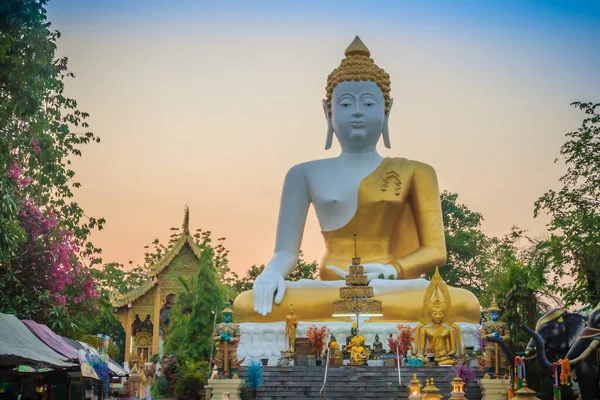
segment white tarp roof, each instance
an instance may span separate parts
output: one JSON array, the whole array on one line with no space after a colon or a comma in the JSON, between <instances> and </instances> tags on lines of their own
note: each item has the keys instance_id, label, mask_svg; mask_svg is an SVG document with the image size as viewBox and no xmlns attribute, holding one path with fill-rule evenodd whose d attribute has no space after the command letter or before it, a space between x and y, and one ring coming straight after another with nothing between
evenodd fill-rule
<instances>
[{"instance_id":1,"label":"white tarp roof","mask_svg":"<svg viewBox=\"0 0 600 400\"><path fill-rule=\"evenodd\" d=\"M42 366L54 368L63 368L78 367L78 365L67 361L65 357L56 352L41 341L17 318L13 315L0 313L0 367L18 366L23 364L27 365Z\"/></svg>"}]
</instances>

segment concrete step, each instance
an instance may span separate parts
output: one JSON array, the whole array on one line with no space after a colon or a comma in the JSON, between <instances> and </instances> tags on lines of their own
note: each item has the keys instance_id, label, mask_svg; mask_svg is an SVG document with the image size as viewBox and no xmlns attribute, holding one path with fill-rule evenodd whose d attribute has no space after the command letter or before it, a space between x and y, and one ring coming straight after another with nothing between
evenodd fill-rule
<instances>
[{"instance_id":1,"label":"concrete step","mask_svg":"<svg viewBox=\"0 0 600 400\"><path fill-rule=\"evenodd\" d=\"M398 370L392 367L369 366L361 367L349 366L329 368L324 394L320 393L323 383L325 367L289 366L285 367L264 367L263 376L263 383L257 392L257 398L266 400L297 399L344 399L348 400L357 399L405 399L409 396L407 386L415 373L424 387L426 378L434 378L435 384L445 398L449 398L452 388L450 383L456 374L451 368L443 367L401 367L402 387L398 383ZM465 388L467 399L480 399L482 394L475 380ZM245 379L248 373L244 367L239 373L240 378ZM484 373L478 373L477 378L481 378Z\"/></svg>"}]
</instances>

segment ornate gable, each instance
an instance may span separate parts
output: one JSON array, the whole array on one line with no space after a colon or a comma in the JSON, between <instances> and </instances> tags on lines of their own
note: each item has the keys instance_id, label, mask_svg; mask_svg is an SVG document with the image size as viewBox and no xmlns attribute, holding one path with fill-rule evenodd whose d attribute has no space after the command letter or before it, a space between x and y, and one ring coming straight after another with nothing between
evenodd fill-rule
<instances>
[{"instance_id":1,"label":"ornate gable","mask_svg":"<svg viewBox=\"0 0 600 400\"><path fill-rule=\"evenodd\" d=\"M111 302L114 308L118 308L123 307L134 302L139 299L151 290L159 281L161 286L172 291L177 291L182 286L177 277L184 276L193 276L197 274L197 265L202 251L200 247L195 244L194 239L189 233L189 210L186 206L183 228L183 232L180 237L163 256L160 260L149 267L148 280L139 287L125 294L117 294L111 297Z\"/></svg>"}]
</instances>

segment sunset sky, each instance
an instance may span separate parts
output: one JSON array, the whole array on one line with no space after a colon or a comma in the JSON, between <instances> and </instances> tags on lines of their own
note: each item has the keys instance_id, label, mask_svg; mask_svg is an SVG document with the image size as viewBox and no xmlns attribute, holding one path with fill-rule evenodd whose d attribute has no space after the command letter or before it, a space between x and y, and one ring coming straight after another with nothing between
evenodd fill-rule
<instances>
[{"instance_id":1,"label":"sunset sky","mask_svg":"<svg viewBox=\"0 0 600 400\"><path fill-rule=\"evenodd\" d=\"M324 151L326 127L321 105L327 75L340 63L345 48L357 33L369 48L374 61L391 75L394 104L390 120L392 150L381 147L381 155L406 157L430 163L437 171L441 189L459 193L459 201L485 216L484 229L489 235L504 235L515 223L535 235L545 232L546 218L533 219L533 202L549 188L556 188L565 165L554 163L566 133L577 128L583 116L568 104L574 101L600 101L600 2L592 1L284 1L111 1L52 0L49 4L49 21L62 33L58 54L68 56L77 78L67 83L67 94L77 99L80 109L91 113L90 126L103 142L87 146L74 166L81 186L75 196L88 215L107 218L106 229L93 235L93 242L104 250L103 261L142 262L144 247L155 238L167 241L170 227L182 225L184 205L190 205L191 229L211 230L215 237L226 236L232 268L239 272L268 261L272 253L283 177L290 166L307 160L337 156L340 146ZM302 245L307 259L319 259L324 251L320 229L311 210Z\"/></svg>"}]
</instances>

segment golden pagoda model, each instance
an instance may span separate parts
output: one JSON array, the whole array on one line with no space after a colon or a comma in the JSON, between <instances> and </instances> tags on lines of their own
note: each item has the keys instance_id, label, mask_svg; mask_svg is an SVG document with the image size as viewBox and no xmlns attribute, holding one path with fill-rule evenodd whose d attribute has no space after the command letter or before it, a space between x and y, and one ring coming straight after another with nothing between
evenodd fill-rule
<instances>
[{"instance_id":1,"label":"golden pagoda model","mask_svg":"<svg viewBox=\"0 0 600 400\"><path fill-rule=\"evenodd\" d=\"M426 400L426 399L430 399L435 400L442 399L443 397L440 393L439 389L434 385L434 381L433 377L429 380L428 378L426 381L426 385L424 389L422 390L422 394L421 399Z\"/></svg>"},{"instance_id":2,"label":"golden pagoda model","mask_svg":"<svg viewBox=\"0 0 600 400\"><path fill-rule=\"evenodd\" d=\"M527 382L526 379L523 379L523 384L522 388L516 391L514 396L513 399L524 400L540 400L539 398L535 396L536 392L528 388Z\"/></svg>"},{"instance_id":3,"label":"golden pagoda model","mask_svg":"<svg viewBox=\"0 0 600 400\"><path fill-rule=\"evenodd\" d=\"M333 317L351 316L355 316L358 320L358 316L382 316L382 302L371 298L374 296L373 287L368 286L368 278L364 273L363 266L359 264L361 261L357 254L356 245L356 233L354 233L354 240L355 256L352 260L352 264L349 268L349 273L346 277L346 286L340 288L340 299L333 302Z\"/></svg>"}]
</instances>

